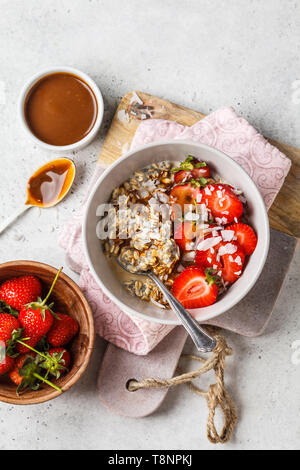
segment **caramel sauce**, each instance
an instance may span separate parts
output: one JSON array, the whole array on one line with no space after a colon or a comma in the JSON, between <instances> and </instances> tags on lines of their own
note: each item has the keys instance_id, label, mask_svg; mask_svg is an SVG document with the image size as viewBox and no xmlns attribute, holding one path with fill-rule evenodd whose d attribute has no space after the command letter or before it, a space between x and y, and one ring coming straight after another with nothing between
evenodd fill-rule
<instances>
[{"instance_id":1,"label":"caramel sauce","mask_svg":"<svg viewBox=\"0 0 300 470\"><path fill-rule=\"evenodd\" d=\"M68 192L74 180L75 174L75 165L70 159L62 158L48 163L42 167L29 179L27 187L27 205L33 205L41 207L51 207L61 200Z\"/></svg>"},{"instance_id":2,"label":"caramel sauce","mask_svg":"<svg viewBox=\"0 0 300 470\"><path fill-rule=\"evenodd\" d=\"M97 100L92 90L83 80L76 76L68 73L53 73L42 78L34 85L28 93L25 100L24 111L26 121L28 126L35 136L47 144L58 146L63 146L73 144L83 139L92 129L97 119L98 111Z\"/></svg>"}]
</instances>

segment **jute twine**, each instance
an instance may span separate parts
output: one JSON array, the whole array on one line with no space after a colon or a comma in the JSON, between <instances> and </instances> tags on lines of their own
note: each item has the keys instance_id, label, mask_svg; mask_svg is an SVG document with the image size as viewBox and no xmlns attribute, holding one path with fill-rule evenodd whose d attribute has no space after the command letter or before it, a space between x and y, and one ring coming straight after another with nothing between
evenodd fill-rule
<instances>
[{"instance_id":1,"label":"jute twine","mask_svg":"<svg viewBox=\"0 0 300 470\"><path fill-rule=\"evenodd\" d=\"M128 391L135 391L140 389L159 388L173 387L183 384L187 384L191 391L206 398L209 411L207 423L207 437L210 442L214 444L221 443L223 444L229 441L237 421L237 415L235 406L226 390L224 382L224 373L226 356L232 355L232 349L228 347L225 338L219 334L215 335L217 344L210 358L206 359L195 355L185 354L180 356L200 362L203 364L201 368L191 372L185 373L167 380L151 378L145 379L141 381L131 380L128 385ZM214 370L216 378L216 383L209 386L207 391L201 390L191 381L211 370ZM215 427L215 414L218 406L221 408L224 418L224 424L220 435Z\"/></svg>"}]
</instances>

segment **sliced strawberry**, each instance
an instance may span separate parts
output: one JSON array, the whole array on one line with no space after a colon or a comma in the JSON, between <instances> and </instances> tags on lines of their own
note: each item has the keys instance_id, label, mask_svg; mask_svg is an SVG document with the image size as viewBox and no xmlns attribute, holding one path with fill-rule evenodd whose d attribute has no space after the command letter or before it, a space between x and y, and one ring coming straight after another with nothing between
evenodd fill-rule
<instances>
[{"instance_id":1,"label":"sliced strawberry","mask_svg":"<svg viewBox=\"0 0 300 470\"><path fill-rule=\"evenodd\" d=\"M229 242L221 242L218 246L217 255L217 259L220 260L222 266L221 270L222 272L222 276L225 282L233 283L241 276L245 259L245 254L238 242L233 241Z\"/></svg>"},{"instance_id":2,"label":"sliced strawberry","mask_svg":"<svg viewBox=\"0 0 300 470\"><path fill-rule=\"evenodd\" d=\"M217 300L218 288L212 277L201 269L195 266L184 269L175 280L172 287L172 292L173 294L185 308L190 309L205 307L211 305Z\"/></svg>"},{"instance_id":3,"label":"sliced strawberry","mask_svg":"<svg viewBox=\"0 0 300 470\"><path fill-rule=\"evenodd\" d=\"M197 200L197 195L200 194L200 188L198 187L192 186L191 184L187 183L188 184L181 185L177 185L173 187L170 193L170 197L172 198L172 202L173 204L177 204L181 206L182 210L184 210L184 206L194 204Z\"/></svg>"},{"instance_id":4,"label":"sliced strawberry","mask_svg":"<svg viewBox=\"0 0 300 470\"><path fill-rule=\"evenodd\" d=\"M230 186L222 184L208 184L203 190L201 190L202 200L211 211L212 214L218 223L225 225L232 222L237 218L241 217L243 210L243 206L241 202L236 195L232 191Z\"/></svg>"},{"instance_id":5,"label":"sliced strawberry","mask_svg":"<svg viewBox=\"0 0 300 470\"><path fill-rule=\"evenodd\" d=\"M191 155L186 158L186 161L181 162L179 168L174 168L175 174L174 179L176 184L188 181L193 178L193 179L208 178L210 175L210 170L206 163L197 159Z\"/></svg>"},{"instance_id":6,"label":"sliced strawberry","mask_svg":"<svg viewBox=\"0 0 300 470\"><path fill-rule=\"evenodd\" d=\"M254 251L256 247L257 243L257 237L254 231L249 225L242 223L236 223L226 227L226 230L231 230L235 232L235 236L236 236L239 244L242 248L243 250L246 255L251 255Z\"/></svg>"},{"instance_id":7,"label":"sliced strawberry","mask_svg":"<svg viewBox=\"0 0 300 470\"><path fill-rule=\"evenodd\" d=\"M179 247L182 253L183 252L190 251L194 249L193 245L193 241L195 241L196 235L196 224L192 222L185 222L179 225L178 225L175 231L174 235L174 239L176 243Z\"/></svg>"},{"instance_id":8,"label":"sliced strawberry","mask_svg":"<svg viewBox=\"0 0 300 470\"><path fill-rule=\"evenodd\" d=\"M204 167L195 168L191 171L192 175L193 178L197 179L202 178L206 178L210 177L210 169L208 166L204 166Z\"/></svg>"},{"instance_id":9,"label":"sliced strawberry","mask_svg":"<svg viewBox=\"0 0 300 470\"><path fill-rule=\"evenodd\" d=\"M202 239L198 245L197 243L197 249L196 253L195 262L197 266L206 268L211 267L215 269L220 270L222 267L220 260L217 256L218 252L218 248L222 240L220 235L220 231L216 231L215 237L212 232L207 233L203 241ZM211 246L205 250L205 245L209 245ZM214 225L209 225L213 230Z\"/></svg>"},{"instance_id":10,"label":"sliced strawberry","mask_svg":"<svg viewBox=\"0 0 300 470\"><path fill-rule=\"evenodd\" d=\"M222 266L221 262L217 259L217 253L216 248L212 248L210 249L205 251L199 250L197 250L195 260L196 265L200 267L207 268L212 267L217 270L221 270Z\"/></svg>"},{"instance_id":11,"label":"sliced strawberry","mask_svg":"<svg viewBox=\"0 0 300 470\"><path fill-rule=\"evenodd\" d=\"M193 178L192 172L190 171L181 170L174 174L174 180L176 184L180 183L184 181L188 181Z\"/></svg>"}]
</instances>

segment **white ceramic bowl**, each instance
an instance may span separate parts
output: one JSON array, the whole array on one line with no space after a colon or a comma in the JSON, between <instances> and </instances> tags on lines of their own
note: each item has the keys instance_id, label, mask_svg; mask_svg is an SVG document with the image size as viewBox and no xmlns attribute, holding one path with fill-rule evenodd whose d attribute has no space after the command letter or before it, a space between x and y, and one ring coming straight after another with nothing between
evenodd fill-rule
<instances>
[{"instance_id":1,"label":"white ceramic bowl","mask_svg":"<svg viewBox=\"0 0 300 470\"><path fill-rule=\"evenodd\" d=\"M19 114L22 126L27 134L28 134L35 143L48 150L55 151L63 151L61 152L78 150L89 144L95 137L100 128L103 119L104 111L104 107L103 98L99 88L93 80L86 74L72 67L57 66L45 69L37 73L27 81L23 87L19 98L19 102L18 106L19 110ZM50 145L36 137L31 130L28 125L25 118L25 111L24 107L26 98L28 93L35 84L42 78L53 73L68 73L76 76L82 79L92 90L96 99L98 107L98 112L96 121L90 132L82 139L72 144L63 146Z\"/></svg>"},{"instance_id":2,"label":"white ceramic bowl","mask_svg":"<svg viewBox=\"0 0 300 470\"><path fill-rule=\"evenodd\" d=\"M164 310L130 295L113 273L103 251L102 246L96 234L97 217L96 212L98 205L105 203L109 200L113 188L119 185L132 175L135 170L141 169L151 163L165 160L176 161L182 161L190 154L202 160L206 161L213 171L229 183L242 190L247 200L249 209L249 221L256 231L258 238L258 243L255 251L250 258L242 275L216 303L208 307L191 310L195 318L200 321L211 319L225 312L235 305L246 295L256 282L264 266L269 248L269 222L264 202L255 184L242 167L229 157L220 151L202 144L188 141L167 141L167 142L151 144L133 151L118 160L105 171L96 184L89 198L85 211L83 227L83 240L85 252L90 269L99 285L107 296L123 310L128 313L153 321L165 324L180 324L175 314L170 310Z\"/></svg>"}]
</instances>

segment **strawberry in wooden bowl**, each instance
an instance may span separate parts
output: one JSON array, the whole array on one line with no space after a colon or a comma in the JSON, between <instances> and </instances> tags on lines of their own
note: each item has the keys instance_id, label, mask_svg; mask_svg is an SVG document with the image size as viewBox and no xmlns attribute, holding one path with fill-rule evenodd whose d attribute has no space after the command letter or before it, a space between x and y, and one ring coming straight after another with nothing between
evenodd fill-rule
<instances>
[{"instance_id":1,"label":"strawberry in wooden bowl","mask_svg":"<svg viewBox=\"0 0 300 470\"><path fill-rule=\"evenodd\" d=\"M69 277L52 267L41 263L30 261L16 261L0 264L0 400L10 403L21 404L32 404L44 402L56 397L67 390L77 382L87 367L93 347L94 339L94 326L92 312L83 294L79 288Z\"/></svg>"}]
</instances>

